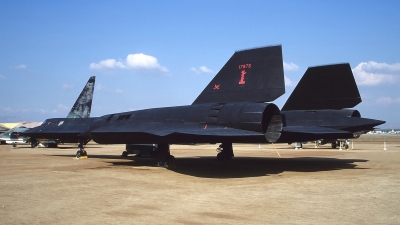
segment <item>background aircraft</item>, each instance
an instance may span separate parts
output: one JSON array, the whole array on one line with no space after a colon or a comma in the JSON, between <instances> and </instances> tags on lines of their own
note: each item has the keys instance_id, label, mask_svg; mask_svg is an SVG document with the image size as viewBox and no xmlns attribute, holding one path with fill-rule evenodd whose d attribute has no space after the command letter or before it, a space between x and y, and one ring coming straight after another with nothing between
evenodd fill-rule
<instances>
[{"instance_id":1,"label":"background aircraft","mask_svg":"<svg viewBox=\"0 0 400 225\"><path fill-rule=\"evenodd\" d=\"M16 147L17 143L27 143L29 142L28 138L22 136L21 133L25 132L25 131L34 127L36 127L42 124L42 122L22 122L20 123L5 123L1 124L4 129L0 134L0 144L13 144L13 147Z\"/></svg>"}]
</instances>

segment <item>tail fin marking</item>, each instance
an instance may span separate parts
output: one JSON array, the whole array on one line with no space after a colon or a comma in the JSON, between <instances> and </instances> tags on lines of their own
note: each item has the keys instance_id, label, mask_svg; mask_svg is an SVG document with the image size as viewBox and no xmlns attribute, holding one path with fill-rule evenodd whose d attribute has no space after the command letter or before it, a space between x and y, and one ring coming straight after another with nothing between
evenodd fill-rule
<instances>
[{"instance_id":1,"label":"tail fin marking","mask_svg":"<svg viewBox=\"0 0 400 225\"><path fill-rule=\"evenodd\" d=\"M282 50L281 46L272 46L246 50L235 52L233 55L192 104L215 103L240 102L269 102L274 100L284 94L285 92L283 69Z\"/></svg>"},{"instance_id":2,"label":"tail fin marking","mask_svg":"<svg viewBox=\"0 0 400 225\"><path fill-rule=\"evenodd\" d=\"M67 114L67 118L86 118L90 117L93 96L95 81L95 76L91 76L79 96L68 115Z\"/></svg>"}]
</instances>

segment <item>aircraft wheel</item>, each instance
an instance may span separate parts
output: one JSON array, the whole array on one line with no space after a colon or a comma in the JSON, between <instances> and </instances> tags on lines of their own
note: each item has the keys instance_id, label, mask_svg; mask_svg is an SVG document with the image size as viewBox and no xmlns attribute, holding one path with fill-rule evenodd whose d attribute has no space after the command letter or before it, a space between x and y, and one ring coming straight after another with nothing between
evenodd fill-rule
<instances>
[{"instance_id":1,"label":"aircraft wheel","mask_svg":"<svg viewBox=\"0 0 400 225\"><path fill-rule=\"evenodd\" d=\"M166 161L158 161L158 162L157 166L162 167L166 167L167 163Z\"/></svg>"},{"instance_id":2,"label":"aircraft wheel","mask_svg":"<svg viewBox=\"0 0 400 225\"><path fill-rule=\"evenodd\" d=\"M11 146L16 147L17 145L15 143Z\"/></svg>"},{"instance_id":3,"label":"aircraft wheel","mask_svg":"<svg viewBox=\"0 0 400 225\"><path fill-rule=\"evenodd\" d=\"M87 152L83 149L82 150L78 150L76 153L76 158L80 158L82 156L87 156Z\"/></svg>"},{"instance_id":4,"label":"aircraft wheel","mask_svg":"<svg viewBox=\"0 0 400 225\"><path fill-rule=\"evenodd\" d=\"M58 147L57 143L50 143L45 146L48 148L58 148Z\"/></svg>"},{"instance_id":5,"label":"aircraft wheel","mask_svg":"<svg viewBox=\"0 0 400 225\"><path fill-rule=\"evenodd\" d=\"M336 142L333 142L331 145L332 149L336 149L337 145Z\"/></svg>"},{"instance_id":6,"label":"aircraft wheel","mask_svg":"<svg viewBox=\"0 0 400 225\"><path fill-rule=\"evenodd\" d=\"M224 160L224 156L222 152L221 152L217 154L217 160L219 161L223 161Z\"/></svg>"},{"instance_id":7,"label":"aircraft wheel","mask_svg":"<svg viewBox=\"0 0 400 225\"><path fill-rule=\"evenodd\" d=\"M222 152L221 152L217 154L217 160L220 161L229 160L233 158L233 156L229 154Z\"/></svg>"},{"instance_id":8,"label":"aircraft wheel","mask_svg":"<svg viewBox=\"0 0 400 225\"><path fill-rule=\"evenodd\" d=\"M122 153L122 157L127 157L128 156L128 152L127 151L123 151Z\"/></svg>"},{"instance_id":9,"label":"aircraft wheel","mask_svg":"<svg viewBox=\"0 0 400 225\"><path fill-rule=\"evenodd\" d=\"M171 154L168 158L168 163L166 167L170 169L176 168L175 157L172 155Z\"/></svg>"}]
</instances>

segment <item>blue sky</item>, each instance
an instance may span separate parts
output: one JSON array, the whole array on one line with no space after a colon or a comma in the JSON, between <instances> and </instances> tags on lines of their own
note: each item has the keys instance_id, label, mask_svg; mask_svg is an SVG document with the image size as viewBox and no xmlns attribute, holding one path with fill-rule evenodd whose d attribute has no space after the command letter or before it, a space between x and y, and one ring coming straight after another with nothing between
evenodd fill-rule
<instances>
[{"instance_id":1,"label":"blue sky","mask_svg":"<svg viewBox=\"0 0 400 225\"><path fill-rule=\"evenodd\" d=\"M363 117L379 119L388 121L380 128L400 128L400 12L400 1L194 1L71 1L15 1L0 1L0 84L2 96L0 100L0 122L15 120L42 121L48 118L66 116L89 77L96 76L96 84L91 116L95 116L138 109L191 104L198 95L236 50L278 44L282 45L285 65L286 94L275 101L278 106L282 106L308 67L313 66L347 62L351 64L363 101L356 107Z\"/></svg>"}]
</instances>

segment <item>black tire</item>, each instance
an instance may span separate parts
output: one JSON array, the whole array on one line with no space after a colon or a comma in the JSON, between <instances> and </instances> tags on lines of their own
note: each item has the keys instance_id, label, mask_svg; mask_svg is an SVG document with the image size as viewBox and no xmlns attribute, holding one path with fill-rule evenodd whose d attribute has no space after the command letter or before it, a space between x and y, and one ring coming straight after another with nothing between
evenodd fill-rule
<instances>
[{"instance_id":1,"label":"black tire","mask_svg":"<svg viewBox=\"0 0 400 225\"><path fill-rule=\"evenodd\" d=\"M128 156L128 152L127 151L123 151L122 153L122 157L127 157Z\"/></svg>"},{"instance_id":2,"label":"black tire","mask_svg":"<svg viewBox=\"0 0 400 225\"><path fill-rule=\"evenodd\" d=\"M222 153L224 152L221 152L217 154L217 160L219 161L223 161L225 158L224 154Z\"/></svg>"},{"instance_id":3,"label":"black tire","mask_svg":"<svg viewBox=\"0 0 400 225\"><path fill-rule=\"evenodd\" d=\"M171 154L168 158L168 164L174 165L175 163L175 157L172 155Z\"/></svg>"},{"instance_id":4,"label":"black tire","mask_svg":"<svg viewBox=\"0 0 400 225\"><path fill-rule=\"evenodd\" d=\"M166 161L158 161L158 162L157 166L162 167L166 167L167 163Z\"/></svg>"},{"instance_id":5,"label":"black tire","mask_svg":"<svg viewBox=\"0 0 400 225\"><path fill-rule=\"evenodd\" d=\"M331 145L332 149L336 149L337 145L336 142L333 142Z\"/></svg>"},{"instance_id":6,"label":"black tire","mask_svg":"<svg viewBox=\"0 0 400 225\"><path fill-rule=\"evenodd\" d=\"M167 167L168 169L172 169L176 168L175 157L172 155L171 154L168 158L168 162Z\"/></svg>"},{"instance_id":7,"label":"black tire","mask_svg":"<svg viewBox=\"0 0 400 225\"><path fill-rule=\"evenodd\" d=\"M57 143L49 143L45 146L48 148L58 148L58 147Z\"/></svg>"}]
</instances>

